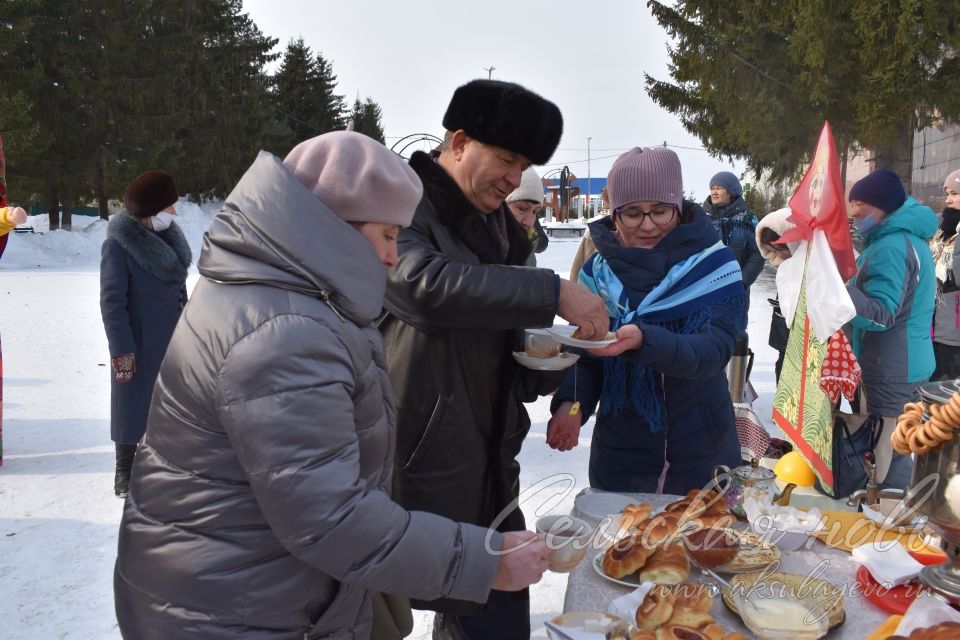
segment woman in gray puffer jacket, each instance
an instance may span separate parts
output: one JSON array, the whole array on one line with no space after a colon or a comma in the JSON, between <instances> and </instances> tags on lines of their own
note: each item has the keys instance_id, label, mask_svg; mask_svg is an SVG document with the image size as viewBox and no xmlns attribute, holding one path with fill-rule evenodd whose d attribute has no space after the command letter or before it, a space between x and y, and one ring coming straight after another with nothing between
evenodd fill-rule
<instances>
[{"instance_id":1,"label":"woman in gray puffer jacket","mask_svg":"<svg viewBox=\"0 0 960 640\"><path fill-rule=\"evenodd\" d=\"M372 591L431 599L444 597L484 602L491 588L517 590L538 579L545 567L546 547L530 532L500 534L421 512L407 512L389 499L396 418L379 333L371 323L381 310L388 267L396 261L396 232L410 222L423 187L411 169L383 146L360 134L336 131L301 143L283 161L261 152L210 225L198 265L202 277L175 330L157 380L145 437L137 452L121 525L114 583L116 611L122 636L139 640L367 638L370 634ZM494 551L529 541L523 549L500 556Z\"/></svg>"}]
</instances>

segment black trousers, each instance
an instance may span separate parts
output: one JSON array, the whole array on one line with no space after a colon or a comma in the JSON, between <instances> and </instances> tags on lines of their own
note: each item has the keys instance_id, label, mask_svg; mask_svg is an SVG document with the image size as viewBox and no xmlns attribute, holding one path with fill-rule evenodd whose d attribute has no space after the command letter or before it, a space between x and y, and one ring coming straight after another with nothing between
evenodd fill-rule
<instances>
[{"instance_id":1,"label":"black trousers","mask_svg":"<svg viewBox=\"0 0 960 640\"><path fill-rule=\"evenodd\" d=\"M434 623L433 640L530 640L530 620L529 599L525 594L491 590L485 613L473 615L436 614Z\"/></svg>"},{"instance_id":2,"label":"black trousers","mask_svg":"<svg viewBox=\"0 0 960 640\"><path fill-rule=\"evenodd\" d=\"M944 380L952 380L960 377L960 346L948 345L934 341L933 344L936 366L935 370L931 376L931 381Z\"/></svg>"}]
</instances>

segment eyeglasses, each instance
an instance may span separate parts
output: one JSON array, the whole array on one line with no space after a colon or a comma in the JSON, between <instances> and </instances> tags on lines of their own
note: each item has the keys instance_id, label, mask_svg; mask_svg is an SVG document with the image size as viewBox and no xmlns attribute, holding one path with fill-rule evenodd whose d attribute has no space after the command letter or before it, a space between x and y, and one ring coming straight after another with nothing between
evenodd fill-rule
<instances>
[{"instance_id":1,"label":"eyeglasses","mask_svg":"<svg viewBox=\"0 0 960 640\"><path fill-rule=\"evenodd\" d=\"M659 205L646 212L638 208L629 208L617 209L615 213L625 227L634 228L641 226L646 216L650 217L654 224L659 225L665 225L671 222L677 212L676 207L669 205Z\"/></svg>"}]
</instances>

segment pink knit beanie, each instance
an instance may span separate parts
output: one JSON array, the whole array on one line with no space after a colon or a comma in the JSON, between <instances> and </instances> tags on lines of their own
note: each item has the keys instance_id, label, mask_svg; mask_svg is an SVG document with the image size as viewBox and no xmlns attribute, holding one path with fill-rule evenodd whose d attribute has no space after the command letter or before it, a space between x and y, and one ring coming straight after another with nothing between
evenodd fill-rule
<instances>
[{"instance_id":1,"label":"pink knit beanie","mask_svg":"<svg viewBox=\"0 0 960 640\"><path fill-rule=\"evenodd\" d=\"M948 175L945 181L943 187L945 193L947 188L951 188L954 192L960 193L960 170L956 170Z\"/></svg>"},{"instance_id":2,"label":"pink knit beanie","mask_svg":"<svg viewBox=\"0 0 960 640\"><path fill-rule=\"evenodd\" d=\"M341 219L348 222L376 222L406 227L411 223L414 212L422 196L422 183L416 174L403 159L378 142L363 134L347 131L335 131L318 136L297 144L282 162L318 199Z\"/></svg>"},{"instance_id":3,"label":"pink knit beanie","mask_svg":"<svg viewBox=\"0 0 960 640\"><path fill-rule=\"evenodd\" d=\"M622 155L615 161L608 175L608 191L611 210L616 210L631 203L641 201L656 201L675 205L679 210L682 206L682 177L679 159L675 152L665 147L645 148L635 147Z\"/></svg>"}]
</instances>

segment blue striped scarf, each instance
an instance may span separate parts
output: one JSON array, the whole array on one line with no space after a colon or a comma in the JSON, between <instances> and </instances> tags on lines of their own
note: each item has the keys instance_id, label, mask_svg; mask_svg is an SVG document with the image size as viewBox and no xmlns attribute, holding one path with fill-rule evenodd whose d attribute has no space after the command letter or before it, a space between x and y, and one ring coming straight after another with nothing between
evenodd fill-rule
<instances>
[{"instance_id":1,"label":"blue striped scarf","mask_svg":"<svg viewBox=\"0 0 960 640\"><path fill-rule=\"evenodd\" d=\"M579 275L579 283L603 299L611 319L611 328L615 330L627 324L645 324L659 326L682 335L709 332L711 321L720 315L742 327L745 323L744 312L744 292L740 267L731 253L720 241L693 254L671 266L661 281L642 297L626 288L604 256L598 252L584 266ZM654 372L648 367L630 362L622 357L604 358L604 385L600 403L603 412L618 416L629 400L635 411L646 420L653 432L663 431L663 408ZM632 382L628 397L628 379ZM733 313L740 317L725 317Z\"/></svg>"}]
</instances>

